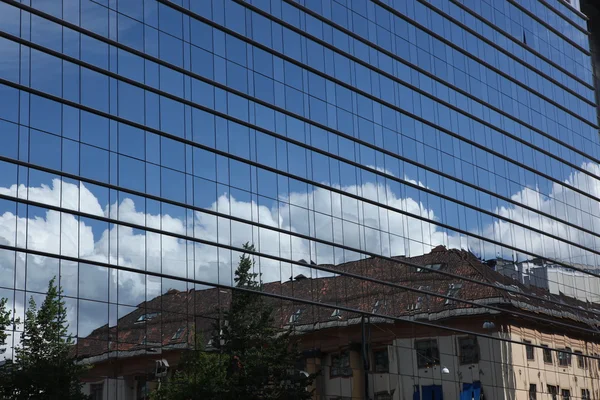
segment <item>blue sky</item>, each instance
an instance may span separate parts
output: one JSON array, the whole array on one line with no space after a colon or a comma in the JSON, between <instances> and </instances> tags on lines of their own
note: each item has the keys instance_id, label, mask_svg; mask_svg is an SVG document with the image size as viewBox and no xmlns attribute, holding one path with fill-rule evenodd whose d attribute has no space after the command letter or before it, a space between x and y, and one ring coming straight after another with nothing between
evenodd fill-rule
<instances>
[{"instance_id":1,"label":"blue sky","mask_svg":"<svg viewBox=\"0 0 600 400\"><path fill-rule=\"evenodd\" d=\"M321 264L346 262L358 256L326 245L204 213L59 176L60 171L150 194L197 207L386 256L423 254L436 245L469 249L485 257L514 257L512 250L474 240L434 224L438 221L551 259L598 265L589 252L560 245L551 239L442 200L410 185L431 189L593 249L600 248L600 240L515 206L458 186L416 166L289 117L137 57L110 50L107 45L93 39L71 35L65 28L63 40L58 40L56 25L37 17L29 40L215 110L224 111L255 125L398 178L394 180L340 162L244 126L106 77L34 50L28 59L16 43L0 38L0 78L37 89L215 149L333 187L334 191L276 174L160 135L0 85L0 155L52 169L56 175L0 161L0 194L64 208L64 213L0 199L0 243L86 259L230 285L237 254L194 242L194 238L237 247L252 240L262 253L294 260L312 260ZM308 75L289 63L258 52L252 58L244 44L192 22L196 47L184 56L174 37L180 36L172 9L165 7L159 20L155 1L146 1L146 21L157 29L142 29L135 19L119 19L118 30L108 31L106 19L89 17L104 15L102 6L85 0L80 23L90 30L112 38L117 32L121 42L242 91L262 82L273 90L254 90L255 97L284 105L291 111L302 110L307 104L313 118L347 133L383 149L394 151L414 161L472 181L524 204L600 233L598 205L569 187L600 197L600 182L579 171L552 163L549 168L561 185L522 171L416 121L376 106L340 87ZM120 303L130 307L161 292L161 283L142 275L85 266L79 294L85 298L80 319L93 315L109 318L90 301L104 301L118 291ZM489 130L475 130L467 137L521 159L525 163L546 161L546 157L523 151ZM36 257L27 260L29 290L42 290L48 279L59 270L55 259ZM299 272L315 277L319 272L264 258L258 260L265 281L284 280ZM2 250L0 254L0 286L11 287L10 278L24 255ZM3 30L19 36L15 9L0 1L0 22ZM36 2L42 10L75 22L73 9L58 10L52 1ZM599 166L569 152L569 161L596 176L600 176ZM131 229L90 218L77 218L69 209L137 225ZM408 216L359 202L336 191L358 195L405 212ZM77 271L61 264L64 282L77 281ZM99 317L79 324L83 333L98 325ZM485 169L502 170L513 182L497 179ZM144 231L144 226L187 237L185 239ZM137 7L118 10L132 18L142 18ZM531 142L559 154L559 150L533 136ZM482 167L472 174L458 156ZM19 69L19 61L33 64L30 76ZM244 64L258 72L244 80ZM216 53L212 63L202 62L210 50ZM298 90L308 90L312 96L307 101ZM182 283L162 282L162 287L178 286ZM576 208L590 209L594 219Z\"/></svg>"}]
</instances>

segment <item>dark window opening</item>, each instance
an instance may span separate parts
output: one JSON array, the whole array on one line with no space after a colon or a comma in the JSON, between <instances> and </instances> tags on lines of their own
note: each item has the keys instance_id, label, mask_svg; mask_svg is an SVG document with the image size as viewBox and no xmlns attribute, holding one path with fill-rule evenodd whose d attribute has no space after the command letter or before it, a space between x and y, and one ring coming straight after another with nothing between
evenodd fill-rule
<instances>
[{"instance_id":1,"label":"dark window opening","mask_svg":"<svg viewBox=\"0 0 600 400\"><path fill-rule=\"evenodd\" d=\"M90 400L103 400L103 383L96 383L90 385Z\"/></svg>"},{"instance_id":2,"label":"dark window opening","mask_svg":"<svg viewBox=\"0 0 600 400\"><path fill-rule=\"evenodd\" d=\"M532 342L528 340L523 340L523 341L525 344L526 348L526 352L527 360L534 360L535 358L535 349L533 345L531 344Z\"/></svg>"},{"instance_id":3,"label":"dark window opening","mask_svg":"<svg viewBox=\"0 0 600 400\"><path fill-rule=\"evenodd\" d=\"M553 363L552 352L548 346L549 345L542 345L543 349L543 359L544 363L548 363L551 364Z\"/></svg>"},{"instance_id":4,"label":"dark window opening","mask_svg":"<svg viewBox=\"0 0 600 400\"><path fill-rule=\"evenodd\" d=\"M378 350L374 351L375 371L376 372L381 373L385 373L389 372L389 363L388 352L387 347L386 349Z\"/></svg>"},{"instance_id":5,"label":"dark window opening","mask_svg":"<svg viewBox=\"0 0 600 400\"><path fill-rule=\"evenodd\" d=\"M547 385L547 391L550 395L551 400L558 400L558 387L553 385Z\"/></svg>"},{"instance_id":6,"label":"dark window opening","mask_svg":"<svg viewBox=\"0 0 600 400\"><path fill-rule=\"evenodd\" d=\"M417 354L417 363L419 368L425 368L441 364L440 363L438 345L437 340L433 339L429 339L427 340L420 340L415 342L415 346Z\"/></svg>"},{"instance_id":7,"label":"dark window opening","mask_svg":"<svg viewBox=\"0 0 600 400\"><path fill-rule=\"evenodd\" d=\"M479 348L477 338L473 336L468 336L470 337L459 338L460 364L473 364L479 362Z\"/></svg>"},{"instance_id":8,"label":"dark window opening","mask_svg":"<svg viewBox=\"0 0 600 400\"><path fill-rule=\"evenodd\" d=\"M353 375L352 369L350 366L350 355L349 351L345 351L331 356L331 362L330 377L348 377Z\"/></svg>"},{"instance_id":9,"label":"dark window opening","mask_svg":"<svg viewBox=\"0 0 600 400\"><path fill-rule=\"evenodd\" d=\"M569 348L565 348L564 351L558 351L558 355L559 365L562 366L567 367L565 366L570 366L572 361L571 358L571 349Z\"/></svg>"},{"instance_id":10,"label":"dark window opening","mask_svg":"<svg viewBox=\"0 0 600 400\"><path fill-rule=\"evenodd\" d=\"M529 400L536 400L537 392L537 388L536 384L530 384L529 389Z\"/></svg>"}]
</instances>

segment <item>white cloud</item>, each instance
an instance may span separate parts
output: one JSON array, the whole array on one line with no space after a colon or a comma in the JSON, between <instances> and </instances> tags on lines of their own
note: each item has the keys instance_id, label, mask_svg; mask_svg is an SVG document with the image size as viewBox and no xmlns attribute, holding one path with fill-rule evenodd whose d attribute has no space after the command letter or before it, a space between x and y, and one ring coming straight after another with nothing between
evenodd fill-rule
<instances>
[{"instance_id":1,"label":"white cloud","mask_svg":"<svg viewBox=\"0 0 600 400\"><path fill-rule=\"evenodd\" d=\"M0 242L12 246L21 246L25 243L32 249L130 267L141 271L148 270L215 283L230 284L239 254L191 241L122 226L117 227L50 210L25 217L15 215L14 210L0 210ZM293 193L271 208L223 194L211 205L210 210L228 210L234 216L246 218L271 226L388 256L399 255L415 256L429 251L432 247L440 244L456 248L465 248L474 244L476 251L484 251L487 256L503 252L492 245L469 241L454 233L449 233L433 224L404 214L389 211L317 187L310 193ZM239 247L246 242L253 242L261 253L294 260L314 261L320 264L349 261L358 255L334 250L328 246L315 244L298 237L227 220L205 213L197 212L185 215L185 211L161 214L146 213L144 205L136 204L132 198L122 198L120 202L105 206L88 187L55 179L45 185L35 187L13 186L0 189L0 194L23 197L38 202L86 212L98 216L118 216L119 220L221 244ZM159 279L148 279L142 274L108 271L102 267L82 266L78 276L77 269L64 264L60 281L68 295L75 295L77 282L81 281L79 296L94 300L115 301L118 291L119 303L133 306L162 292ZM524 229L496 220L480 229L483 235L508 244L514 244L534 253L559 259L585 259L585 251L575 252L557 244L553 240L530 234ZM571 221L576 210L562 206L559 200L572 204L582 204L583 196L555 184L546 197L531 189L525 189L513 195L513 199L534 208ZM399 198L389 187L379 184L368 183L358 186L337 187L344 191L383 203L412 215L434 221L438 221L438 215L413 198ZM549 218L541 218L519 207L503 206L495 210L499 214L554 234L571 234L571 240L599 249L600 243L594 236L563 232L564 226ZM58 261L42 257L30 257L27 261L28 272L27 286L31 290L43 290L51 276L58 273ZM315 276L316 271L260 257L258 265L265 281L284 280L298 273ZM76 313L75 303L69 303L71 330L85 336L98 325L99 319ZM572 173L565 182L600 196L600 184L581 173ZM0 275L14 277L15 253L4 251L0 253ZM24 298L19 297L14 304L22 316ZM25 264L24 253L18 253L19 270ZM583 165L595 172L598 166ZM596 224L591 227L596 232L600 231L600 226ZM0 284L8 286L12 283L0 280ZM308 213L306 206L317 211Z\"/></svg>"}]
</instances>

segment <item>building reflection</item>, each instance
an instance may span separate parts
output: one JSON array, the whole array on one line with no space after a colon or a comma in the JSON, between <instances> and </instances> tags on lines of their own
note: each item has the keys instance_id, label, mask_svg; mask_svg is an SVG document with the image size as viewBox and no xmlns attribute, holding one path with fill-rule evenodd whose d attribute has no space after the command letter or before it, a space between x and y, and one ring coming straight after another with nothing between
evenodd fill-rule
<instances>
[{"instance_id":1,"label":"building reflection","mask_svg":"<svg viewBox=\"0 0 600 400\"><path fill-rule=\"evenodd\" d=\"M483 262L470 252L439 246L426 255L408 258L377 259L371 258L323 268L338 270L338 274L314 278L299 274L287 281L266 283L263 291L276 297L270 297L281 329L292 326L304 354L298 368L307 372L322 371L314 386L314 399L436 399L472 399L599 398L600 342L597 332L600 306L563 292L554 293L552 288L531 280L537 268L552 268L531 261L527 265L499 260ZM103 325L78 341L76 351L77 361L93 366L86 377L85 390L99 399L146 399L158 384L158 375L168 366L167 377L176 369L182 353L192 350L197 338L203 338L206 351L211 351L211 336L215 326L223 322L223 313L229 306L232 291L223 287L183 291L174 289L141 304L119 319L115 326ZM296 301L281 300L293 297Z\"/></svg>"}]
</instances>

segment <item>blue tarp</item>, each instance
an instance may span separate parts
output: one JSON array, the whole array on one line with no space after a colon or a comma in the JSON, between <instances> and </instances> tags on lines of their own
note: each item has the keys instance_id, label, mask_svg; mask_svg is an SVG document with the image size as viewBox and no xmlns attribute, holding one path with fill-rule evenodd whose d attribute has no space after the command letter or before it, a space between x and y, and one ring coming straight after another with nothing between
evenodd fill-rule
<instances>
[{"instance_id":1,"label":"blue tarp","mask_svg":"<svg viewBox=\"0 0 600 400\"><path fill-rule=\"evenodd\" d=\"M463 389L460 396L460 400L480 400L481 390L481 385L479 381L471 383L463 383Z\"/></svg>"}]
</instances>

